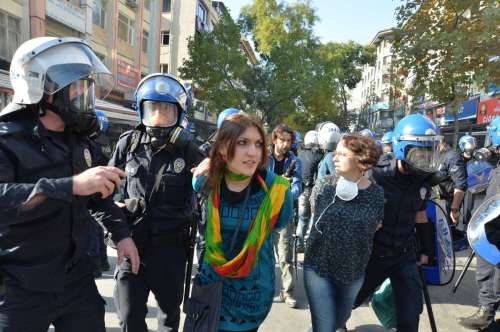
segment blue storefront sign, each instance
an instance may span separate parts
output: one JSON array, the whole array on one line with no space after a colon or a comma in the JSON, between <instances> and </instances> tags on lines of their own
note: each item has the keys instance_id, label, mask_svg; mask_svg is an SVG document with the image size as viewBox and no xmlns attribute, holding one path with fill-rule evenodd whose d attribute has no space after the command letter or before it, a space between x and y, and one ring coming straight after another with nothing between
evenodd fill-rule
<instances>
[{"instance_id":1,"label":"blue storefront sign","mask_svg":"<svg viewBox=\"0 0 500 332\"><path fill-rule=\"evenodd\" d=\"M477 108L479 100L480 99L474 99L466 101L460 105L459 110L457 114L457 119L460 120L470 119L474 119L476 118ZM445 117L445 122L451 122L455 120L453 114L446 114Z\"/></svg>"}]
</instances>

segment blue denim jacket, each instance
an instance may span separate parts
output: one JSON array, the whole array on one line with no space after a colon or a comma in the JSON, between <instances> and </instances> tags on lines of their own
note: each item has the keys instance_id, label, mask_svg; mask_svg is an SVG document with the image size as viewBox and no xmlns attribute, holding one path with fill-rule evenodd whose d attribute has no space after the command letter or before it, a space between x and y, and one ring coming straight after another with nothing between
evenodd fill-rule
<instances>
[{"instance_id":1,"label":"blue denim jacket","mask_svg":"<svg viewBox=\"0 0 500 332\"><path fill-rule=\"evenodd\" d=\"M328 153L324 155L323 159L320 162L318 168L318 174L317 179L321 179L327 175L336 175L335 166L333 162L333 152L328 152Z\"/></svg>"},{"instance_id":2,"label":"blue denim jacket","mask_svg":"<svg viewBox=\"0 0 500 332\"><path fill-rule=\"evenodd\" d=\"M296 157L291 150L285 158L284 168L285 172L289 167L292 161L294 160L296 161L295 166L295 171L291 183L291 191L294 201L299 199L298 198L302 192L302 165L300 159ZM274 172L275 163L275 159L274 155L271 150L271 152L269 155L268 171Z\"/></svg>"}]
</instances>

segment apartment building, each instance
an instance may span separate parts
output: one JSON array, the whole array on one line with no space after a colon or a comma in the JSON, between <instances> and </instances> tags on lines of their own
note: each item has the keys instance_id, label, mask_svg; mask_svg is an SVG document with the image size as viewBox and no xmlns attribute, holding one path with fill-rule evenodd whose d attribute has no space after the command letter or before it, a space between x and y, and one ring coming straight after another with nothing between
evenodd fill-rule
<instances>
[{"instance_id":1,"label":"apartment building","mask_svg":"<svg viewBox=\"0 0 500 332\"><path fill-rule=\"evenodd\" d=\"M359 86L360 98L362 104L369 104L375 102L383 102L388 104L390 101L391 73L392 69L392 42L395 30L391 28L378 32L370 43L370 46L374 46L376 50L376 60L374 66L366 65L363 67L362 78L358 85Z\"/></svg>"},{"instance_id":2,"label":"apartment building","mask_svg":"<svg viewBox=\"0 0 500 332\"><path fill-rule=\"evenodd\" d=\"M184 59L188 59L188 39L194 36L196 32L201 33L211 31L221 15L225 7L222 1L200 0L162 0L161 13L161 21L160 25L161 29L160 60L160 71L178 76L178 68L182 66Z\"/></svg>"}]
</instances>

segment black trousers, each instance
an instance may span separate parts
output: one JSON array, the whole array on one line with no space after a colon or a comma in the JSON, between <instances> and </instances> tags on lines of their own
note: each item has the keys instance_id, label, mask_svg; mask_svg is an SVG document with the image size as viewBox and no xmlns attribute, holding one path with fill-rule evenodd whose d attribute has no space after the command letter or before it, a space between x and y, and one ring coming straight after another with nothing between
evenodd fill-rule
<instances>
[{"instance_id":1,"label":"black trousers","mask_svg":"<svg viewBox=\"0 0 500 332\"><path fill-rule=\"evenodd\" d=\"M476 254L476 263L477 263L475 276L478 289L478 301L480 306L490 307L495 310L500 307L500 269L486 262L478 256Z\"/></svg>"},{"instance_id":2,"label":"black trousers","mask_svg":"<svg viewBox=\"0 0 500 332\"><path fill-rule=\"evenodd\" d=\"M99 294L92 275L92 273L75 281L68 283L63 292L54 293L30 291L14 285L7 284L5 293L0 298L0 332L46 332L52 323L56 332L87 332L92 331L105 332L104 311L104 301Z\"/></svg>"},{"instance_id":3,"label":"black trousers","mask_svg":"<svg viewBox=\"0 0 500 332\"><path fill-rule=\"evenodd\" d=\"M418 332L419 317L423 309L423 299L422 286L416 264L415 254L411 252L402 256L388 257L377 257L372 254L366 270L364 282L359 292L354 305L356 307L360 306L376 289L386 278L390 278L394 293L394 297L396 302L397 328L397 332Z\"/></svg>"},{"instance_id":4,"label":"black trousers","mask_svg":"<svg viewBox=\"0 0 500 332\"><path fill-rule=\"evenodd\" d=\"M140 252L141 263L139 273L136 275L131 272L131 266L129 261L124 261L118 269L116 276L116 282L114 292L114 299L122 331L133 332L148 332L145 320L147 309L147 301L150 291L154 294L158 304L158 331L165 332L178 330L180 318L180 306L182 302L186 259L186 250L184 244L178 242L160 246L148 247Z\"/></svg>"}]
</instances>

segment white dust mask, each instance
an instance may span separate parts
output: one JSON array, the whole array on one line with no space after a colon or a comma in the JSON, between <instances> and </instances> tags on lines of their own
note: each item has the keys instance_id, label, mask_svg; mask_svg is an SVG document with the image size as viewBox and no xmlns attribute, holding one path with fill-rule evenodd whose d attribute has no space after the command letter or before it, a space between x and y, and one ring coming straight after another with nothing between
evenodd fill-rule
<instances>
[{"instance_id":1,"label":"white dust mask","mask_svg":"<svg viewBox=\"0 0 500 332\"><path fill-rule=\"evenodd\" d=\"M355 198L358 194L358 188L357 184L358 184L362 177L362 175L356 182L350 181L341 176L339 176L336 187L336 196L345 201L350 201Z\"/></svg>"}]
</instances>

